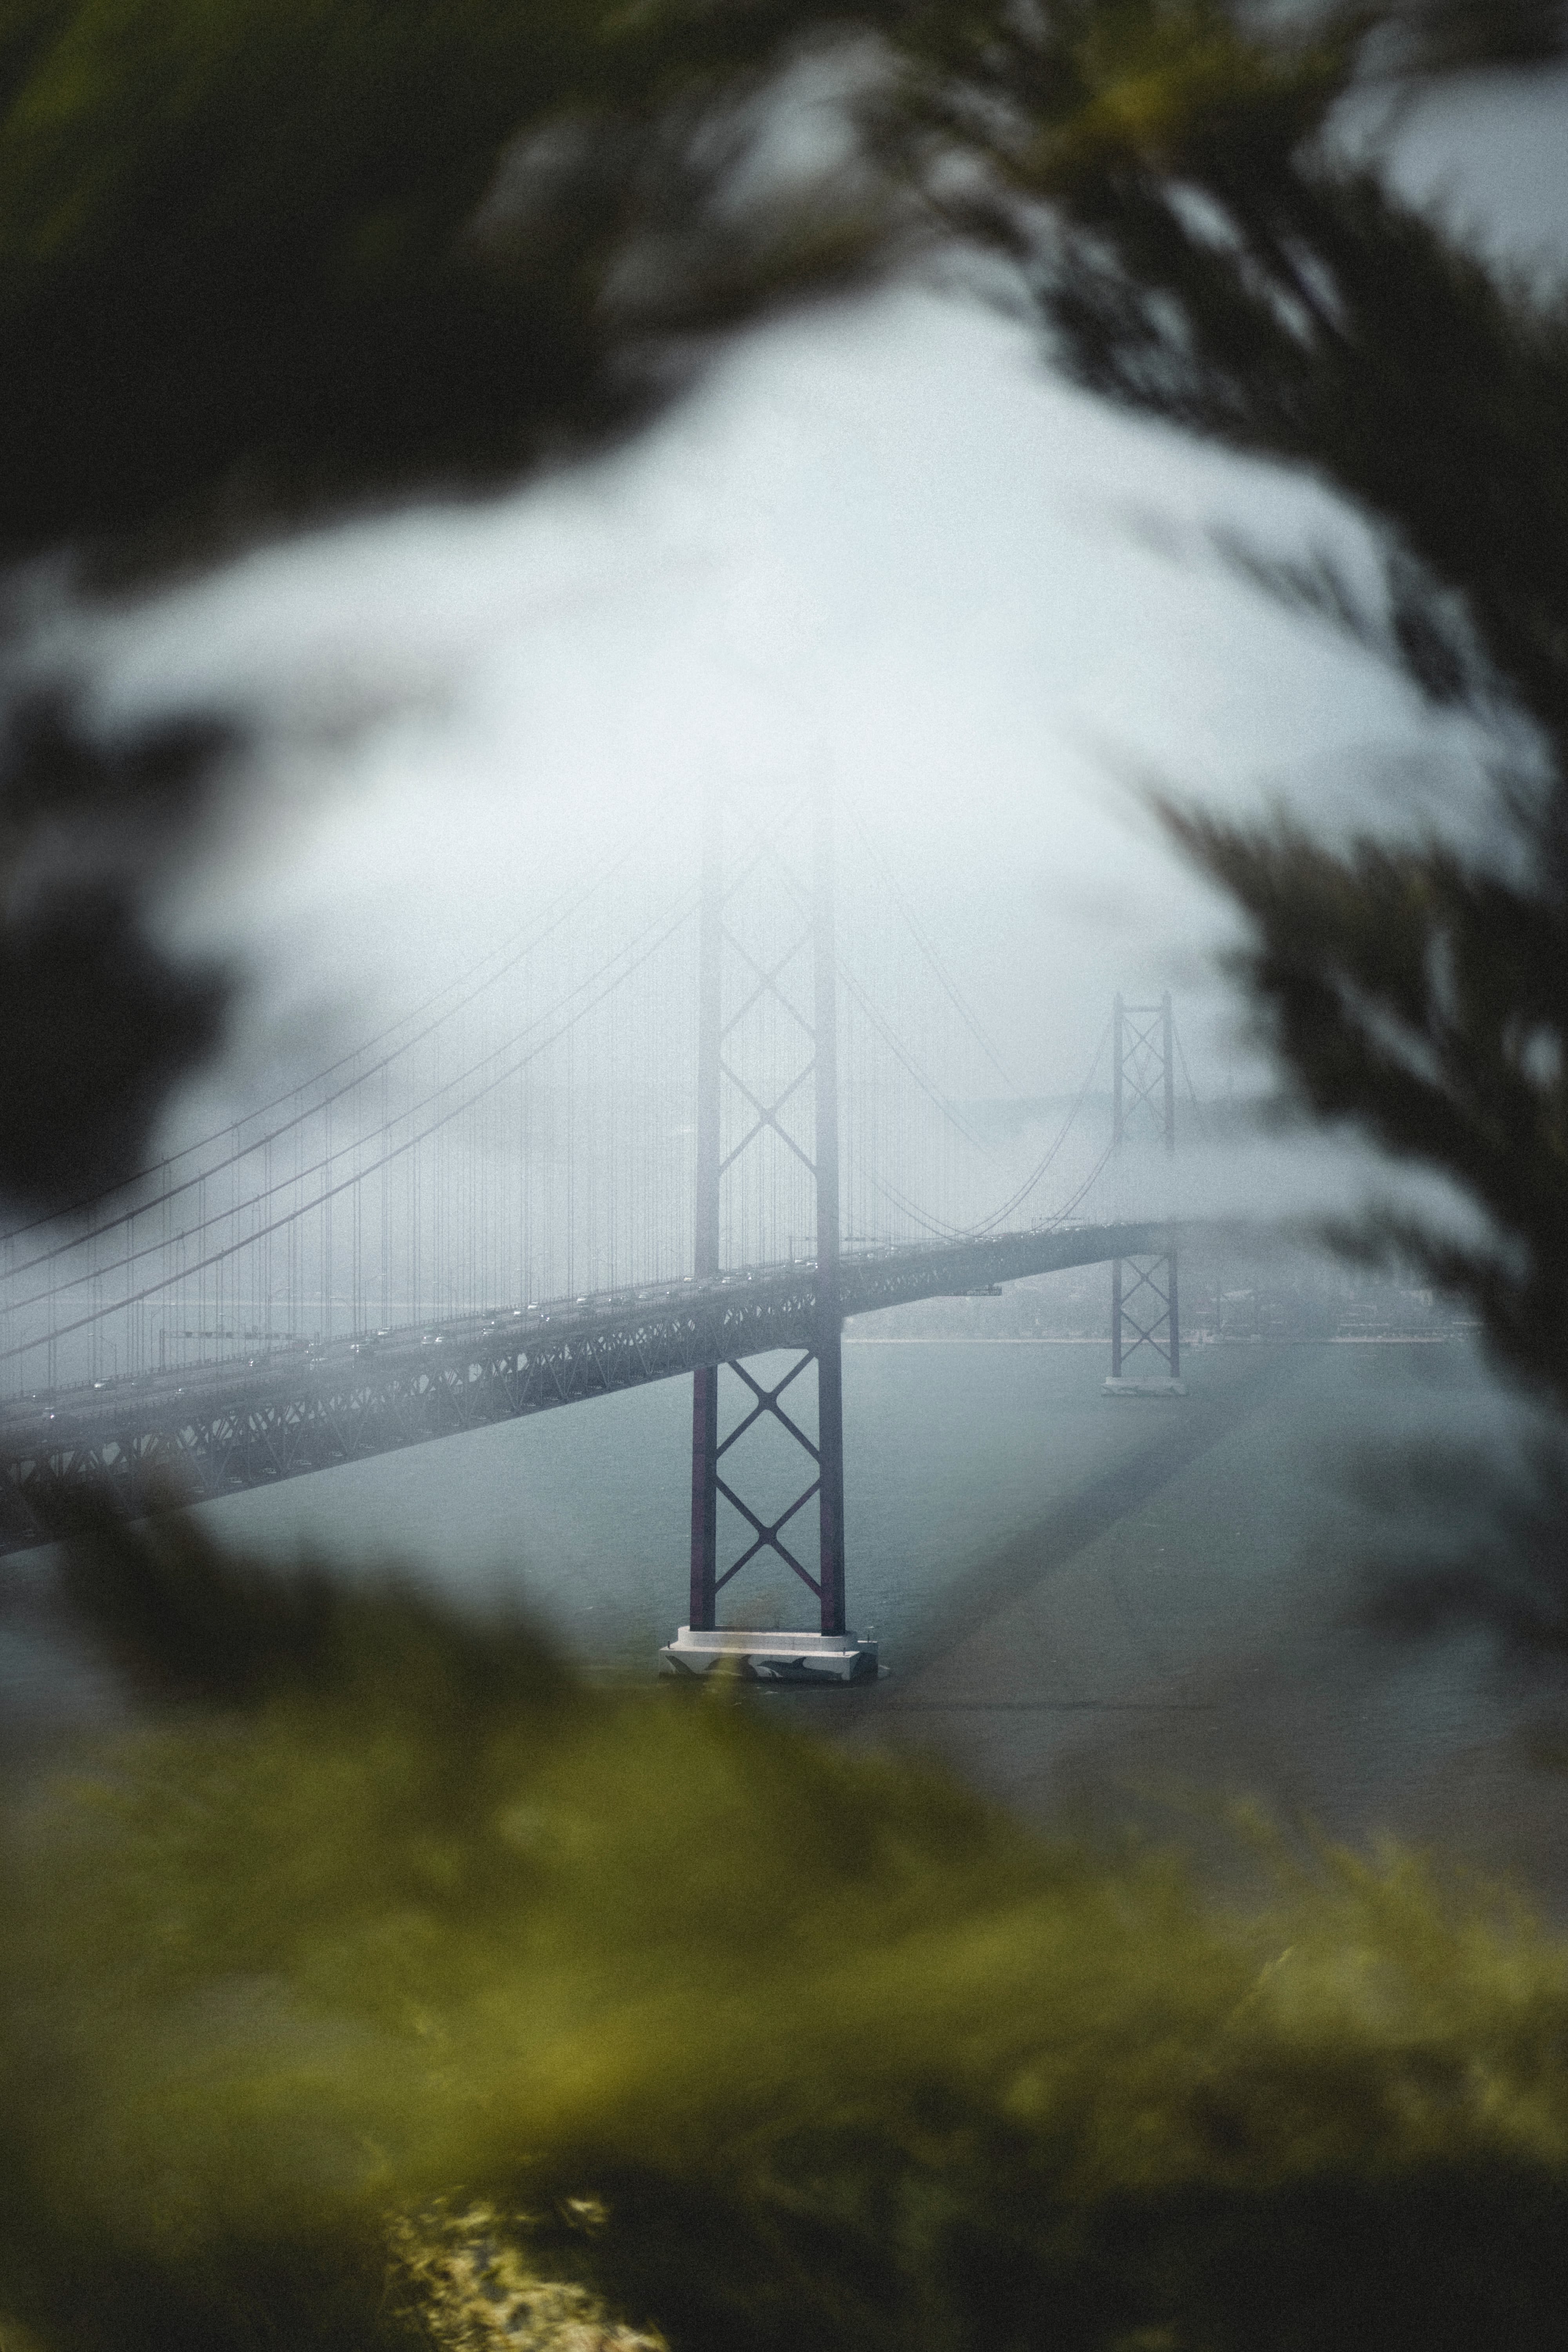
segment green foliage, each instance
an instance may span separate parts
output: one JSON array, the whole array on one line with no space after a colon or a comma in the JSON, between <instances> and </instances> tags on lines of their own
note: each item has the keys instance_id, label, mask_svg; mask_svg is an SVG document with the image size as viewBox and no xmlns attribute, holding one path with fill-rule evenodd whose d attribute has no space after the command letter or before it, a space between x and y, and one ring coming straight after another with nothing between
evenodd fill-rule
<instances>
[{"instance_id":1,"label":"green foliage","mask_svg":"<svg viewBox=\"0 0 1568 2352\"><path fill-rule=\"evenodd\" d=\"M444 2200L416 2215L394 2215L388 2232L392 2307L437 2352L668 2352L661 2336L615 2323L597 2296L577 2282L541 2278L519 2242L531 2233L529 2216L508 2217L482 2203L454 2211ZM578 2199L566 2208L569 2219L607 2219L598 2205Z\"/></svg>"},{"instance_id":2,"label":"green foliage","mask_svg":"<svg viewBox=\"0 0 1568 2352\"><path fill-rule=\"evenodd\" d=\"M1275 1892L1251 1916L1214 1912L1173 1856L1042 1843L931 1771L803 1739L732 1693L588 1689L520 1626L467 1624L394 1590L266 1589L185 1539L142 1553L142 1600L118 1610L116 1644L181 1650L183 1697L132 1734L100 1743L9 1803L0 1914L0 2303L50 2351L482 2343L480 2302L539 2330L658 2331L679 2352L1028 2345L1248 2352L1308 2346L1544 2347L1559 2340L1568 2214L1568 1958L1515 1907L1442 1885L1414 1858L1268 1849Z\"/></svg>"}]
</instances>

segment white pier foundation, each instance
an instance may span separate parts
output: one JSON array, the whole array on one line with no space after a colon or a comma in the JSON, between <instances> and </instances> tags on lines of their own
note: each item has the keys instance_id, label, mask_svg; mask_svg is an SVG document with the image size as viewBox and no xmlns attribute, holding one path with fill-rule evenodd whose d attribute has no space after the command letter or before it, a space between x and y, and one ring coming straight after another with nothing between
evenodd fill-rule
<instances>
[{"instance_id":1,"label":"white pier foundation","mask_svg":"<svg viewBox=\"0 0 1568 2352\"><path fill-rule=\"evenodd\" d=\"M840 1634L734 1629L697 1630L682 1625L673 1642L660 1649L665 1672L700 1677L721 1666L747 1680L811 1684L841 1684L874 1680L879 1672L877 1642L849 1632Z\"/></svg>"},{"instance_id":2,"label":"white pier foundation","mask_svg":"<svg viewBox=\"0 0 1568 2352\"><path fill-rule=\"evenodd\" d=\"M1106 1394L1121 1396L1184 1396L1187 1393L1184 1382L1180 1378L1164 1377L1107 1377L1104 1385Z\"/></svg>"}]
</instances>

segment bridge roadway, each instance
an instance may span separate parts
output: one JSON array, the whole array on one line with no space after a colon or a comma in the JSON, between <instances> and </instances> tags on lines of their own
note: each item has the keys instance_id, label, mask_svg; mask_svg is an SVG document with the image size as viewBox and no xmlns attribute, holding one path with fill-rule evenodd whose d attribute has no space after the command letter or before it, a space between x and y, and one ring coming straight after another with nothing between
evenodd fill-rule
<instances>
[{"instance_id":1,"label":"bridge roadway","mask_svg":"<svg viewBox=\"0 0 1568 2352\"><path fill-rule=\"evenodd\" d=\"M132 1517L153 1498L195 1501L238 1491L768 1350L812 1348L816 1312L816 1264L805 1262L470 1316L318 1348L281 1347L247 1361L152 1374L13 1402L0 1409L0 1554L51 1541L68 1520L73 1502L96 1496ZM844 1254L839 1265L839 1299L846 1317L1110 1259L1163 1253L1169 1239L1163 1223L1070 1226Z\"/></svg>"}]
</instances>

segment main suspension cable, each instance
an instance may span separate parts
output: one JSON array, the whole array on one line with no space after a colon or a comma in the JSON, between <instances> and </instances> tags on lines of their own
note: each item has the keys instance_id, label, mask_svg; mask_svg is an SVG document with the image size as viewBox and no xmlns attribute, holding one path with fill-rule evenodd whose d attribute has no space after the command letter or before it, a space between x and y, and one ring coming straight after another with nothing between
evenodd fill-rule
<instances>
[{"instance_id":1,"label":"main suspension cable","mask_svg":"<svg viewBox=\"0 0 1568 2352\"><path fill-rule=\"evenodd\" d=\"M6 1270L13 1276L99 1238L136 1215L193 1188L251 1153L262 1150L360 1087L427 1039L445 1021L452 1019L562 929L627 864L654 834L669 802L667 794L658 817L585 886L555 900L521 947L510 951L531 927L520 926L466 969L394 1022L330 1064L244 1115L258 1120L330 1080L427 1013L456 990L468 990L416 1034L404 1038L390 1053L289 1119L151 1199L132 1203L106 1220ZM3 1238L8 1242L84 1212L189 1159L237 1132L243 1121L227 1120L205 1135L93 1194L7 1229ZM506 959L483 980L473 977L499 956Z\"/></svg>"},{"instance_id":2,"label":"main suspension cable","mask_svg":"<svg viewBox=\"0 0 1568 2352\"><path fill-rule=\"evenodd\" d=\"M958 1015L1014 1096L1020 1092L1014 1074L1008 1069L956 986L933 945L926 936L894 875L876 845L853 801L849 804L851 819L872 862L894 900L920 950Z\"/></svg>"},{"instance_id":3,"label":"main suspension cable","mask_svg":"<svg viewBox=\"0 0 1568 2352\"><path fill-rule=\"evenodd\" d=\"M1085 1079L1063 1125L1050 1147L1026 1180L1000 1209L972 1229L977 1236L992 1231L1020 1206L1045 1176L1066 1140L1089 1096L1110 1035L1111 1024L1108 1023L1101 1034ZM1085 1185L1075 1197L1072 1206L1084 1196Z\"/></svg>"},{"instance_id":4,"label":"main suspension cable","mask_svg":"<svg viewBox=\"0 0 1568 2352\"><path fill-rule=\"evenodd\" d=\"M358 1169L342 1182L320 1192L310 1200L162 1283L117 1300L75 1323L59 1327L57 1338L142 1300L176 1280L212 1265L310 1213L350 1186L387 1165L413 1145L446 1127L451 1119L528 1065L571 1029L674 935L689 918L696 902L694 893L687 893L674 919L665 926L644 954L637 957L537 1046L461 1103L440 1114L429 1126ZM363 1143L351 1143L280 1179L269 1191L258 1193L235 1207L215 1212L173 1237L184 1244L235 1219L241 1212L260 1207L272 1199L331 1169L333 1163L362 1149ZM85 1282L128 1271L142 1260L167 1248L161 1237L131 1250L105 1265L92 1266L66 1282L9 1303L9 1311L18 1312L53 1298ZM518 1041L513 1038L444 1081L417 1102L398 1114L394 1125L414 1118L500 1057ZM647 929L627 948L619 950L539 1019L551 1020L554 1011L596 983L648 936ZM40 1343L30 1341L0 1352L1 1361Z\"/></svg>"}]
</instances>

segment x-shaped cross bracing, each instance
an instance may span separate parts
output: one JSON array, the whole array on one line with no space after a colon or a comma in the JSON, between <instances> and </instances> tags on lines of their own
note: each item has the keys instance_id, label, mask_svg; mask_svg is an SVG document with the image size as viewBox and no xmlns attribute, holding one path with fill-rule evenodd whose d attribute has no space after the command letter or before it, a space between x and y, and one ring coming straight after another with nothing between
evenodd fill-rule
<instances>
[{"instance_id":1,"label":"x-shaped cross bracing","mask_svg":"<svg viewBox=\"0 0 1568 2352\"><path fill-rule=\"evenodd\" d=\"M1162 1135L1164 1130L1163 1099L1156 1100L1157 1089L1163 1097L1165 1072L1163 1038L1157 1038L1156 1031L1163 1026L1163 1008L1156 1009L1154 1017L1146 1028L1139 1028L1123 1009L1125 1028L1121 1069L1122 1084L1130 1101L1124 1102L1122 1117L1125 1125L1129 1109L1135 1115L1142 1109L1148 1110Z\"/></svg>"},{"instance_id":2,"label":"x-shaped cross bracing","mask_svg":"<svg viewBox=\"0 0 1568 2352\"><path fill-rule=\"evenodd\" d=\"M1121 1294L1120 1311L1122 1323L1131 1327L1137 1336L1124 1352L1131 1354L1140 1344L1148 1344L1169 1361L1170 1300L1168 1280L1163 1289L1155 1278L1155 1267L1169 1264L1169 1258L1161 1258L1144 1265L1131 1258L1121 1262L1132 1272L1133 1280ZM1150 1289L1158 1304L1149 1327L1145 1328L1127 1304L1143 1286ZM1165 1325L1166 1339L1163 1342L1156 1336L1162 1322Z\"/></svg>"},{"instance_id":3,"label":"x-shaped cross bracing","mask_svg":"<svg viewBox=\"0 0 1568 2352\"><path fill-rule=\"evenodd\" d=\"M816 1075L815 1031L779 984L781 974L812 941L809 930L797 939L771 967L762 966L726 926L722 939L756 976L756 984L721 1031L721 1045L729 1038L752 1007L770 993L814 1045L812 1056L778 1097L771 1103L764 1102L734 1069L729 1059L721 1058L721 1074L757 1114L747 1132L722 1160L719 1172L721 1177L764 1129L772 1129L801 1162L810 1175L816 1173L815 1162L781 1122L779 1114Z\"/></svg>"},{"instance_id":4,"label":"x-shaped cross bracing","mask_svg":"<svg viewBox=\"0 0 1568 2352\"><path fill-rule=\"evenodd\" d=\"M717 1490L752 1528L755 1540L715 1581L714 1591L720 1591L763 1549L774 1550L818 1599L822 1587L782 1539L781 1531L821 1490L819 1475L773 1523L764 1523L721 1476L715 1475ZM807 1350L771 1391L754 1379L742 1361L731 1361L730 1367L752 1391L756 1402L718 1446L720 1458L764 1415L772 1414L815 1463L820 1461L819 1449L779 1403L781 1395L816 1358Z\"/></svg>"}]
</instances>

